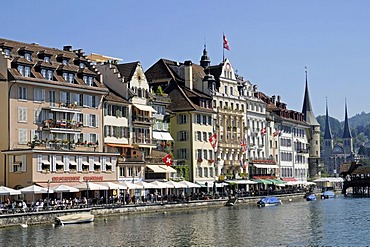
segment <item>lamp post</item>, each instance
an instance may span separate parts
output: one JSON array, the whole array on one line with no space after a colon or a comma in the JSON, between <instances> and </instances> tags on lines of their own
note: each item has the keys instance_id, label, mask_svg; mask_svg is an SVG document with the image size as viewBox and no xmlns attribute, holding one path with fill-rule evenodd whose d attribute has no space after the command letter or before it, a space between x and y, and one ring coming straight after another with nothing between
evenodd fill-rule
<instances>
[{"instance_id":1,"label":"lamp post","mask_svg":"<svg viewBox=\"0 0 370 247\"><path fill-rule=\"evenodd\" d=\"M87 191L86 195L87 203L87 207L89 207L89 180L86 180Z\"/></svg>"},{"instance_id":2,"label":"lamp post","mask_svg":"<svg viewBox=\"0 0 370 247\"><path fill-rule=\"evenodd\" d=\"M49 210L49 199L50 201L49 197L50 185L50 181L48 178L47 185L48 185L47 189L48 187L47 192L47 210Z\"/></svg>"}]
</instances>

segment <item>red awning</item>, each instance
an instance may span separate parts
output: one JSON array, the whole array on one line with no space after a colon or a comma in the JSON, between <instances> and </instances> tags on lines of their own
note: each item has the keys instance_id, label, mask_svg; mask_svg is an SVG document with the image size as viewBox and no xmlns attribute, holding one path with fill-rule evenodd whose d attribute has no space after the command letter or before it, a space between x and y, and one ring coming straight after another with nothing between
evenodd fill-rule
<instances>
[{"instance_id":1,"label":"red awning","mask_svg":"<svg viewBox=\"0 0 370 247\"><path fill-rule=\"evenodd\" d=\"M288 182L294 182L299 181L295 178L291 178L290 177L286 178L282 178L283 181Z\"/></svg>"},{"instance_id":2,"label":"red awning","mask_svg":"<svg viewBox=\"0 0 370 247\"><path fill-rule=\"evenodd\" d=\"M274 176L253 176L253 179L276 179L276 177Z\"/></svg>"}]
</instances>

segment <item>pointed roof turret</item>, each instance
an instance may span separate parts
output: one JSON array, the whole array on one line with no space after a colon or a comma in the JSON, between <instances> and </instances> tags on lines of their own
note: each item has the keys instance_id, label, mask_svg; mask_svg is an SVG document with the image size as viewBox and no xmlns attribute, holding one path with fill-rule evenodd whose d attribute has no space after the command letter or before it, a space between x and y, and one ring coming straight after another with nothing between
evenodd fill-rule
<instances>
[{"instance_id":1,"label":"pointed roof turret","mask_svg":"<svg viewBox=\"0 0 370 247\"><path fill-rule=\"evenodd\" d=\"M303 115L304 113L304 118L306 122L310 125L312 125L319 126L319 125L313 112L310 100L308 87L307 70L305 71L306 75L306 83L304 99L302 111Z\"/></svg>"},{"instance_id":2,"label":"pointed roof turret","mask_svg":"<svg viewBox=\"0 0 370 247\"><path fill-rule=\"evenodd\" d=\"M344 127L343 138L352 138L351 132L350 131L348 118L347 109L347 103L345 99L345 120Z\"/></svg>"},{"instance_id":3,"label":"pointed roof turret","mask_svg":"<svg viewBox=\"0 0 370 247\"><path fill-rule=\"evenodd\" d=\"M328 110L328 103L326 98L326 112L325 127L324 139L332 139L332 136L330 124Z\"/></svg>"},{"instance_id":4,"label":"pointed roof turret","mask_svg":"<svg viewBox=\"0 0 370 247\"><path fill-rule=\"evenodd\" d=\"M204 44L204 46L203 55L201 56L200 65L204 68L206 68L210 66L210 57L208 55L206 48L206 44Z\"/></svg>"}]
</instances>

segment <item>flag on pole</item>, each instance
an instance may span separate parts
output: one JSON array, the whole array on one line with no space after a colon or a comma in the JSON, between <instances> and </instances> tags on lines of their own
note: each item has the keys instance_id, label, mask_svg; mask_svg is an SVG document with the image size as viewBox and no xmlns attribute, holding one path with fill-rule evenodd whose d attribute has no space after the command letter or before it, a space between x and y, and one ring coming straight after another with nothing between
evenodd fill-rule
<instances>
[{"instance_id":1,"label":"flag on pole","mask_svg":"<svg viewBox=\"0 0 370 247\"><path fill-rule=\"evenodd\" d=\"M230 51L229 44L227 39L225 35L223 33L223 45L224 49L225 49L229 51Z\"/></svg>"},{"instance_id":2,"label":"flag on pole","mask_svg":"<svg viewBox=\"0 0 370 247\"><path fill-rule=\"evenodd\" d=\"M172 159L171 154L167 154L163 159L163 163L164 162L166 166L171 166L172 164Z\"/></svg>"},{"instance_id":3,"label":"flag on pole","mask_svg":"<svg viewBox=\"0 0 370 247\"><path fill-rule=\"evenodd\" d=\"M273 134L274 137L282 135L281 134L281 133L279 129L278 130L277 128Z\"/></svg>"},{"instance_id":4,"label":"flag on pole","mask_svg":"<svg viewBox=\"0 0 370 247\"><path fill-rule=\"evenodd\" d=\"M247 151L247 145L245 141L245 139L244 137L241 144L241 148L243 153Z\"/></svg>"},{"instance_id":5,"label":"flag on pole","mask_svg":"<svg viewBox=\"0 0 370 247\"><path fill-rule=\"evenodd\" d=\"M244 168L243 159L240 160L240 165L242 169Z\"/></svg>"},{"instance_id":6,"label":"flag on pole","mask_svg":"<svg viewBox=\"0 0 370 247\"><path fill-rule=\"evenodd\" d=\"M260 133L261 135L265 135L266 133L266 127L265 127L261 129Z\"/></svg>"},{"instance_id":7,"label":"flag on pole","mask_svg":"<svg viewBox=\"0 0 370 247\"><path fill-rule=\"evenodd\" d=\"M216 150L217 148L217 141L218 143L217 139L217 135L215 132L209 139L209 141L213 149Z\"/></svg>"}]
</instances>

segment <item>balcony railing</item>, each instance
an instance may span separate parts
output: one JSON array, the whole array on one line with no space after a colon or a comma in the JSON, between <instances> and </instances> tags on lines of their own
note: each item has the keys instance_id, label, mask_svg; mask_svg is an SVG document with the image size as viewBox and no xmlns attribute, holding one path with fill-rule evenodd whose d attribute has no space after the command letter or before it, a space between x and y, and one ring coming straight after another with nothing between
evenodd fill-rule
<instances>
[{"instance_id":1,"label":"balcony railing","mask_svg":"<svg viewBox=\"0 0 370 247\"><path fill-rule=\"evenodd\" d=\"M43 121L43 125L42 126L43 130L49 130L55 128L61 129L80 130L84 123L76 121L72 120L63 120L59 119L55 120L51 119L48 119Z\"/></svg>"},{"instance_id":2,"label":"balcony railing","mask_svg":"<svg viewBox=\"0 0 370 247\"><path fill-rule=\"evenodd\" d=\"M98 147L98 143L77 143L65 141L56 140L56 141L52 140L48 141L40 140L34 140L26 144L30 147L36 149L58 150L65 150L86 151L96 151L97 147Z\"/></svg>"},{"instance_id":3,"label":"balcony railing","mask_svg":"<svg viewBox=\"0 0 370 247\"><path fill-rule=\"evenodd\" d=\"M152 139L149 137L133 137L132 139L132 143L135 144L156 144L157 142L156 140Z\"/></svg>"},{"instance_id":4,"label":"balcony railing","mask_svg":"<svg viewBox=\"0 0 370 247\"><path fill-rule=\"evenodd\" d=\"M151 118L147 116L133 115L132 118L133 123L141 123L152 124L153 122Z\"/></svg>"}]
</instances>

